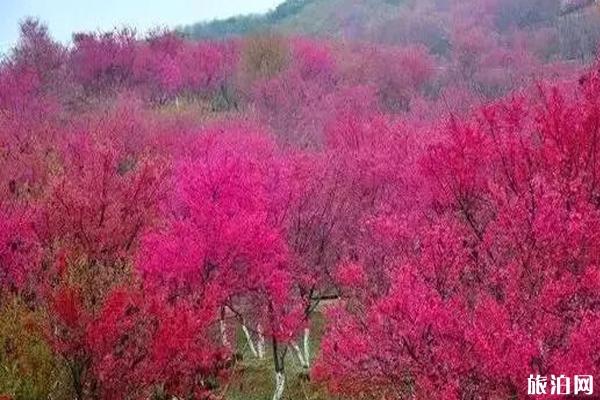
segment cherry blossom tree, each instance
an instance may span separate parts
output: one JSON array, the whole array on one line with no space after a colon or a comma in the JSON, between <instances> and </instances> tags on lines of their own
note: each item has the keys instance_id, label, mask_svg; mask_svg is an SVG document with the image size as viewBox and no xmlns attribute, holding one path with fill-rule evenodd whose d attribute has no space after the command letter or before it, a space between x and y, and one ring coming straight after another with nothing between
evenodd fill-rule
<instances>
[{"instance_id":1,"label":"cherry blossom tree","mask_svg":"<svg viewBox=\"0 0 600 400\"><path fill-rule=\"evenodd\" d=\"M582 364L594 371L594 352L584 354L577 345L595 325L598 311L595 305L598 255L593 244L598 234L595 175L597 168L595 161L596 120L599 114L595 96L598 78L594 71L576 94L570 89L542 88L537 96L528 99L516 98L485 107L474 121L462 123L454 119L449 122L446 138L423 155L423 176L429 180L423 185L430 200L419 223L409 227L410 239L397 267L392 270L390 289L364 297L350 296L344 306L332 309L330 330L324 339L321 359L314 375L329 382L333 390L349 394L382 393L391 398L443 396L447 398L526 396L524 383L529 375L561 374L563 370L576 371ZM351 267L341 278L341 282L360 290L364 285L361 268ZM402 235L393 241L402 244Z\"/></svg>"},{"instance_id":2,"label":"cherry blossom tree","mask_svg":"<svg viewBox=\"0 0 600 400\"><path fill-rule=\"evenodd\" d=\"M31 294L36 287L38 270L41 259L41 250L30 222L32 218L32 211L21 207L13 207L3 204L1 213L0 232L0 302L4 296L5 292L21 293L26 296Z\"/></svg>"},{"instance_id":3,"label":"cherry blossom tree","mask_svg":"<svg viewBox=\"0 0 600 400\"><path fill-rule=\"evenodd\" d=\"M88 324L96 319L112 287L132 280L131 264L140 236L159 219L159 208L166 182L165 167L140 147L136 152L128 151L127 141L128 129L136 125L135 114L126 112L109 113L98 119L84 119L72 125L71 130L64 135L55 150L51 173L44 191L35 207L36 213L31 220L36 239L43 252L43 267L37 292L40 303L47 306L50 314L47 325L48 337L56 353L65 359L71 373L74 395L81 400L95 392L97 381L91 370L92 350L85 338Z\"/></svg>"},{"instance_id":4,"label":"cherry blossom tree","mask_svg":"<svg viewBox=\"0 0 600 400\"><path fill-rule=\"evenodd\" d=\"M284 368L286 344L297 329L298 310L290 296L289 254L276 213L283 198L279 191L286 186L284 169L280 166L273 144L263 135L242 126L225 126L214 127L199 133L198 139L189 146L188 153L177 168L175 181L177 186L169 207L172 217L165 228L146 237L137 267L148 284L168 298L183 299L196 307L210 301L220 318L221 344L232 353L227 316L231 315L249 331L269 337L272 343L276 380L275 399L281 398L285 381Z\"/></svg>"},{"instance_id":5,"label":"cherry blossom tree","mask_svg":"<svg viewBox=\"0 0 600 400\"><path fill-rule=\"evenodd\" d=\"M97 318L87 327L85 340L92 351L92 367L98 379L98 395L107 399L125 395L131 398L147 398L152 395L165 395L183 398L212 399L220 381L226 378L227 368L227 352L218 345L211 327L217 316L209 299L204 299L202 304L191 304L182 299L174 300L152 295L151 291L139 291L128 288L117 288L110 294Z\"/></svg>"}]
</instances>

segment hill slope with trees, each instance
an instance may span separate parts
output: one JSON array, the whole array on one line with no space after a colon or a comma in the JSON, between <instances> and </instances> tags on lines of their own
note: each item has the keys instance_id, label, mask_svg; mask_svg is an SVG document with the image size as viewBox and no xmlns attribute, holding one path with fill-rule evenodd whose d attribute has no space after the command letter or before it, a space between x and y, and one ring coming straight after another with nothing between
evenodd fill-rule
<instances>
[{"instance_id":1,"label":"hill slope with trees","mask_svg":"<svg viewBox=\"0 0 600 400\"><path fill-rule=\"evenodd\" d=\"M562 3L548 0L450 0L331 2L316 0L267 15L282 29L248 35L192 40L166 30L139 37L131 30L74 34L71 47L55 42L42 22L23 21L20 41L0 64L0 399L135 400L339 399L527 399L529 376L600 375L600 246L600 64L595 59L597 41L594 8L578 6L565 13ZM313 35L291 34L309 21L317 28L330 13L334 21Z\"/></svg>"}]
</instances>

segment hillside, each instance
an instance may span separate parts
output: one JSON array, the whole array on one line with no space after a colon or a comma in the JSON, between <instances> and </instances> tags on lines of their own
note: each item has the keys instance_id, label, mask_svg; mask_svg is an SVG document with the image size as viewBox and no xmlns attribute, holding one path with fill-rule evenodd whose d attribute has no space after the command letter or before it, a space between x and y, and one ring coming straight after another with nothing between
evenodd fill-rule
<instances>
[{"instance_id":1,"label":"hillside","mask_svg":"<svg viewBox=\"0 0 600 400\"><path fill-rule=\"evenodd\" d=\"M288 34L297 34L351 40L359 40L391 45L404 44L423 44L434 54L447 54L454 45L453 37L458 33L467 31L478 25L485 25L493 29L492 38L504 43L520 40L513 33L520 32L527 36L532 33L537 36L526 42L551 41L557 43L552 52L560 54L561 59L592 60L596 53L596 44L600 39L600 24L599 15L591 0L531 0L526 2L519 0L506 0L490 1L483 6L479 3L471 1L441 0L288 0L266 14L233 17L228 19L203 22L179 28L180 32L191 39L224 38L254 34L267 31ZM474 15L480 15L469 25L456 26L456 21L463 21Z\"/></svg>"},{"instance_id":2,"label":"hillside","mask_svg":"<svg viewBox=\"0 0 600 400\"><path fill-rule=\"evenodd\" d=\"M382 400L469 399L524 400L542 394L556 376L557 388L587 395L600 392L592 377L600 375L600 160L600 61L593 63L600 40L600 14L585 0L566 6L562 0L289 0L269 13L183 28L194 41L162 28L139 37L135 26L106 32L75 32L69 45L53 40L46 25L32 18L21 22L19 42L0 63L0 400L210 400Z\"/></svg>"},{"instance_id":3,"label":"hillside","mask_svg":"<svg viewBox=\"0 0 600 400\"><path fill-rule=\"evenodd\" d=\"M352 35L364 32L375 25L387 20L398 14L406 7L406 3L413 3L405 0L288 0L264 15L250 15L233 17L223 20L217 20L209 22L200 22L191 26L181 27L181 31L195 39L206 38L225 37L272 30L288 33L296 33L337 36Z\"/></svg>"}]
</instances>

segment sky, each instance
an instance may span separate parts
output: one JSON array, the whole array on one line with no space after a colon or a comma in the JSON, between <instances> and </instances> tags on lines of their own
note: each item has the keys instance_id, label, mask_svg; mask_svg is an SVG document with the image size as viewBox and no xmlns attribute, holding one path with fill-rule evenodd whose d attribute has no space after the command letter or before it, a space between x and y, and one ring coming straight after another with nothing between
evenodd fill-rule
<instances>
[{"instance_id":1,"label":"sky","mask_svg":"<svg viewBox=\"0 0 600 400\"><path fill-rule=\"evenodd\" d=\"M14 45L18 38L18 22L31 15L38 18L47 25L53 38L65 43L69 41L73 32L105 30L126 26L135 27L138 32L144 32L155 27L173 27L216 18L223 18L243 14L265 12L277 6L282 0L113 0L0 0L0 52L4 52Z\"/></svg>"}]
</instances>

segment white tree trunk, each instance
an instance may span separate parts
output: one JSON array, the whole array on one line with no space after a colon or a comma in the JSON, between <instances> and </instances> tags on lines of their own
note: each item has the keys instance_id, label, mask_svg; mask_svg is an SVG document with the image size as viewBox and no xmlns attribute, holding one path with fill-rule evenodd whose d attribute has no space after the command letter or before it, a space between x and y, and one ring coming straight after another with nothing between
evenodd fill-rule
<instances>
[{"instance_id":1,"label":"white tree trunk","mask_svg":"<svg viewBox=\"0 0 600 400\"><path fill-rule=\"evenodd\" d=\"M310 328L305 328L304 331L303 343L304 357L306 364L307 368L311 367L310 366L310 344L309 340L310 336Z\"/></svg>"},{"instance_id":2,"label":"white tree trunk","mask_svg":"<svg viewBox=\"0 0 600 400\"><path fill-rule=\"evenodd\" d=\"M259 359L263 359L265 355L265 339L263 334L262 327L259 323L257 326L257 336L258 334L257 343L257 351L258 357Z\"/></svg>"},{"instance_id":3,"label":"white tree trunk","mask_svg":"<svg viewBox=\"0 0 600 400\"><path fill-rule=\"evenodd\" d=\"M258 353L254 344L250 333L248 329L245 325L242 325L242 329L246 338L247 342L249 346L250 350L254 357L258 357Z\"/></svg>"},{"instance_id":4,"label":"white tree trunk","mask_svg":"<svg viewBox=\"0 0 600 400\"><path fill-rule=\"evenodd\" d=\"M296 356L301 366L302 367L306 369L308 368L308 365L304 357L304 353L303 352L300 348L297 343L293 342L292 341L291 345L296 354Z\"/></svg>"},{"instance_id":5,"label":"white tree trunk","mask_svg":"<svg viewBox=\"0 0 600 400\"><path fill-rule=\"evenodd\" d=\"M285 376L283 372L276 372L275 379L275 389L272 400L281 400L282 398L285 386Z\"/></svg>"},{"instance_id":6,"label":"white tree trunk","mask_svg":"<svg viewBox=\"0 0 600 400\"><path fill-rule=\"evenodd\" d=\"M224 319L220 319L219 323L219 327L221 336L222 345L225 347L230 348L230 344L229 340L227 336L227 331L226 324Z\"/></svg>"}]
</instances>

